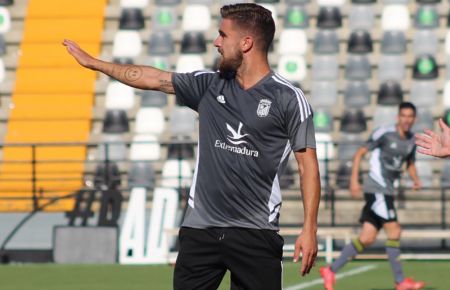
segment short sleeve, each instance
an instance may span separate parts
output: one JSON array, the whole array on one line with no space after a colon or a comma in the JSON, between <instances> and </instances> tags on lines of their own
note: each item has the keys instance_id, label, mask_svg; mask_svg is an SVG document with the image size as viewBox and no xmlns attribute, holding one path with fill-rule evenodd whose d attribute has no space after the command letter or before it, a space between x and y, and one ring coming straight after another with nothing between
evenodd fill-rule
<instances>
[{"instance_id":1,"label":"short sleeve","mask_svg":"<svg viewBox=\"0 0 450 290\"><path fill-rule=\"evenodd\" d=\"M290 102L287 108L286 120L287 132L291 147L293 151L298 151L307 148L316 148L315 131L313 121L313 114L310 105L306 102L306 98L303 103L299 100L295 99Z\"/></svg>"},{"instance_id":2,"label":"short sleeve","mask_svg":"<svg viewBox=\"0 0 450 290\"><path fill-rule=\"evenodd\" d=\"M383 128L378 128L372 133L368 139L363 145L365 147L370 151L371 151L378 147L382 144L383 138L385 134L386 130Z\"/></svg>"},{"instance_id":3,"label":"short sleeve","mask_svg":"<svg viewBox=\"0 0 450 290\"><path fill-rule=\"evenodd\" d=\"M198 71L190 73L172 73L172 81L175 92L176 97L178 102L183 105L187 106L193 110L198 111L198 107L201 100L207 89L210 85L217 73L206 71Z\"/></svg>"}]
</instances>

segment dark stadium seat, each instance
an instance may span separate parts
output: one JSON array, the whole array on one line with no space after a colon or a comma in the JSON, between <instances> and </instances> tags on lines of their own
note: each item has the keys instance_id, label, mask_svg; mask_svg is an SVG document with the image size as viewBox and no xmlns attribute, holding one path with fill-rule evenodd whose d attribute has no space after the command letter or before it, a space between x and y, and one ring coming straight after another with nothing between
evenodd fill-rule
<instances>
[{"instance_id":1,"label":"dark stadium seat","mask_svg":"<svg viewBox=\"0 0 450 290\"><path fill-rule=\"evenodd\" d=\"M137 8L124 8L121 13L120 19L119 22L119 29L130 30L139 30L145 28L145 24L143 12L141 9Z\"/></svg>"},{"instance_id":2,"label":"dark stadium seat","mask_svg":"<svg viewBox=\"0 0 450 290\"><path fill-rule=\"evenodd\" d=\"M103 127L102 132L107 133L122 133L129 132L129 123L126 111L122 110L108 110L105 117L103 121Z\"/></svg>"},{"instance_id":3,"label":"dark stadium seat","mask_svg":"<svg viewBox=\"0 0 450 290\"><path fill-rule=\"evenodd\" d=\"M373 47L371 35L367 31L361 30L357 30L352 32L348 41L348 47L347 51L350 53L369 53L373 51Z\"/></svg>"},{"instance_id":4,"label":"dark stadium seat","mask_svg":"<svg viewBox=\"0 0 450 290\"><path fill-rule=\"evenodd\" d=\"M359 110L347 110L342 114L340 130L341 132L352 133L361 133L367 130L367 125L365 116L363 111L358 109Z\"/></svg>"},{"instance_id":5,"label":"dark stadium seat","mask_svg":"<svg viewBox=\"0 0 450 290\"><path fill-rule=\"evenodd\" d=\"M357 4L371 4L376 3L376 0L353 0L350 2Z\"/></svg>"},{"instance_id":6,"label":"dark stadium seat","mask_svg":"<svg viewBox=\"0 0 450 290\"><path fill-rule=\"evenodd\" d=\"M450 126L450 108L449 108L447 109L446 109L443 115L443 119L446 124Z\"/></svg>"},{"instance_id":7,"label":"dark stadium seat","mask_svg":"<svg viewBox=\"0 0 450 290\"><path fill-rule=\"evenodd\" d=\"M339 141L339 145L337 149L337 157L339 161L351 161L353 157L353 156L357 150L363 143L362 139L360 138L359 134L341 134L341 137Z\"/></svg>"},{"instance_id":8,"label":"dark stadium seat","mask_svg":"<svg viewBox=\"0 0 450 290\"><path fill-rule=\"evenodd\" d=\"M441 186L444 187L450 187L450 159L448 159L444 161L444 165L442 169L441 178Z\"/></svg>"},{"instance_id":9,"label":"dark stadium seat","mask_svg":"<svg viewBox=\"0 0 450 290\"><path fill-rule=\"evenodd\" d=\"M438 28L439 26L439 16L436 7L431 5L428 5L424 6L419 6L416 12L414 22L416 28L423 29L431 29Z\"/></svg>"},{"instance_id":10,"label":"dark stadium seat","mask_svg":"<svg viewBox=\"0 0 450 290\"><path fill-rule=\"evenodd\" d=\"M150 191L154 190L155 184L155 172L153 167L150 162L136 161L131 163L131 166L129 170L128 177L128 187L130 188L139 187L143 187Z\"/></svg>"},{"instance_id":11,"label":"dark stadium seat","mask_svg":"<svg viewBox=\"0 0 450 290\"><path fill-rule=\"evenodd\" d=\"M288 3L302 4L306 4L311 2L311 0L284 0Z\"/></svg>"},{"instance_id":12,"label":"dark stadium seat","mask_svg":"<svg viewBox=\"0 0 450 290\"><path fill-rule=\"evenodd\" d=\"M0 6L10 6L14 4L14 0L0 0Z\"/></svg>"},{"instance_id":13,"label":"dark stadium seat","mask_svg":"<svg viewBox=\"0 0 450 290\"><path fill-rule=\"evenodd\" d=\"M441 2L441 0L416 0L417 3L422 4L436 4Z\"/></svg>"},{"instance_id":14,"label":"dark stadium seat","mask_svg":"<svg viewBox=\"0 0 450 290\"><path fill-rule=\"evenodd\" d=\"M277 0L255 0L255 3L278 3L281 1Z\"/></svg>"},{"instance_id":15,"label":"dark stadium seat","mask_svg":"<svg viewBox=\"0 0 450 290\"><path fill-rule=\"evenodd\" d=\"M321 28L322 29L333 29L338 28L342 26L342 17L340 9L337 7L320 7L319 14L317 20L317 27Z\"/></svg>"},{"instance_id":16,"label":"dark stadium seat","mask_svg":"<svg viewBox=\"0 0 450 290\"><path fill-rule=\"evenodd\" d=\"M182 39L181 44L181 53L191 54L192 53L205 53L207 50L205 37L203 33L201 32L185 32Z\"/></svg>"},{"instance_id":17,"label":"dark stadium seat","mask_svg":"<svg viewBox=\"0 0 450 290\"><path fill-rule=\"evenodd\" d=\"M414 64L413 69L413 78L416 79L424 79L422 80L430 79L434 79L438 78L439 75L438 66L434 57L430 55L422 55L418 57L417 57Z\"/></svg>"},{"instance_id":18,"label":"dark stadium seat","mask_svg":"<svg viewBox=\"0 0 450 290\"><path fill-rule=\"evenodd\" d=\"M117 164L113 162L108 162L106 167L104 163L100 163L96 166L94 178L94 185L97 187L102 187L107 186L110 188L116 188L120 186L121 182L120 172Z\"/></svg>"},{"instance_id":19,"label":"dark stadium seat","mask_svg":"<svg viewBox=\"0 0 450 290\"><path fill-rule=\"evenodd\" d=\"M394 81L388 81L386 82L381 84L379 89L378 92L377 100L377 104L384 105L396 105L400 104L403 100L403 92L401 87L400 84Z\"/></svg>"},{"instance_id":20,"label":"dark stadium seat","mask_svg":"<svg viewBox=\"0 0 450 290\"><path fill-rule=\"evenodd\" d=\"M193 159L194 157L194 146L191 144L182 144L172 143L168 145L168 155L167 159ZM184 140L179 138L175 138L171 140L181 141Z\"/></svg>"},{"instance_id":21,"label":"dark stadium seat","mask_svg":"<svg viewBox=\"0 0 450 290\"><path fill-rule=\"evenodd\" d=\"M155 3L159 5L173 5L178 4L182 1L180 0L155 0Z\"/></svg>"},{"instance_id":22,"label":"dark stadium seat","mask_svg":"<svg viewBox=\"0 0 450 290\"><path fill-rule=\"evenodd\" d=\"M309 16L304 6L296 5L292 5L287 7L285 16L284 17L284 27L287 28L307 28L309 25Z\"/></svg>"},{"instance_id":23,"label":"dark stadium seat","mask_svg":"<svg viewBox=\"0 0 450 290\"><path fill-rule=\"evenodd\" d=\"M344 102L345 106L354 107L362 107L370 104L371 95L370 90L367 83L363 81L349 81L347 85L344 96Z\"/></svg>"},{"instance_id":24,"label":"dark stadium seat","mask_svg":"<svg viewBox=\"0 0 450 290\"><path fill-rule=\"evenodd\" d=\"M169 31L159 31L152 33L150 36L148 48L148 54L151 55L169 55L175 52L175 44L171 34Z\"/></svg>"},{"instance_id":25,"label":"dark stadium seat","mask_svg":"<svg viewBox=\"0 0 450 290\"><path fill-rule=\"evenodd\" d=\"M2 56L6 54L7 50L7 44L3 34L0 34L0 56Z\"/></svg>"},{"instance_id":26,"label":"dark stadium seat","mask_svg":"<svg viewBox=\"0 0 450 290\"><path fill-rule=\"evenodd\" d=\"M352 162L350 161L345 161L340 163L337 171L336 178L336 183L339 188L348 189L350 184L350 180L352 168Z\"/></svg>"}]
</instances>

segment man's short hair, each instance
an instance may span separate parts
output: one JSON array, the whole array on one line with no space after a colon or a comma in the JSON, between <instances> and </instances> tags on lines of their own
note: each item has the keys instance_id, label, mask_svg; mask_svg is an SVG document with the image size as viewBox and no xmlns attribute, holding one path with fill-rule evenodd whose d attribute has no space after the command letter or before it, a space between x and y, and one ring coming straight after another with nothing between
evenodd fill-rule
<instances>
[{"instance_id":1,"label":"man's short hair","mask_svg":"<svg viewBox=\"0 0 450 290\"><path fill-rule=\"evenodd\" d=\"M399 104L399 111L398 109L399 113L402 109L409 109L413 110L413 111L416 116L416 107L413 103L409 102L403 102Z\"/></svg>"},{"instance_id":2,"label":"man's short hair","mask_svg":"<svg viewBox=\"0 0 450 290\"><path fill-rule=\"evenodd\" d=\"M273 40L275 32L275 24L270 11L262 6L252 3L237 3L239 4L227 5L222 7L220 11L222 19L229 19L237 23L240 29L247 29L252 32L257 40L256 46L265 52L268 52L270 46Z\"/></svg>"}]
</instances>

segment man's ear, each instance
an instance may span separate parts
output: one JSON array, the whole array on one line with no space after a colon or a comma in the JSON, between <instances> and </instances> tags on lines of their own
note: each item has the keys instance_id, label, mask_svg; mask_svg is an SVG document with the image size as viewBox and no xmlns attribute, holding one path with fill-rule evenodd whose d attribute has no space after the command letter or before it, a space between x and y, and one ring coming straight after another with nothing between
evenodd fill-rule
<instances>
[{"instance_id":1,"label":"man's ear","mask_svg":"<svg viewBox=\"0 0 450 290\"><path fill-rule=\"evenodd\" d=\"M245 53L249 51L253 46L254 45L253 38L249 36L243 38L241 46L243 52Z\"/></svg>"}]
</instances>

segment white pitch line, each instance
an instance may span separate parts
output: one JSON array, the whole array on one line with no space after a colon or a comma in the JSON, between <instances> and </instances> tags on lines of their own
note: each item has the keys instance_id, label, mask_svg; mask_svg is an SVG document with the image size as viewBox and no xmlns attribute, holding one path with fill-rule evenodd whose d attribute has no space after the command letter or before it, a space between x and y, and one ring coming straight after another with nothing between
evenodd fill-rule
<instances>
[{"instance_id":1,"label":"white pitch line","mask_svg":"<svg viewBox=\"0 0 450 290\"><path fill-rule=\"evenodd\" d=\"M365 265L367 266L363 266L341 273L336 275L336 280L337 280L350 276L352 276L365 272L375 269L378 265ZM322 277L308 282L302 283L292 286L283 289L286 290L297 290L309 288L309 287L321 284L323 283Z\"/></svg>"}]
</instances>

